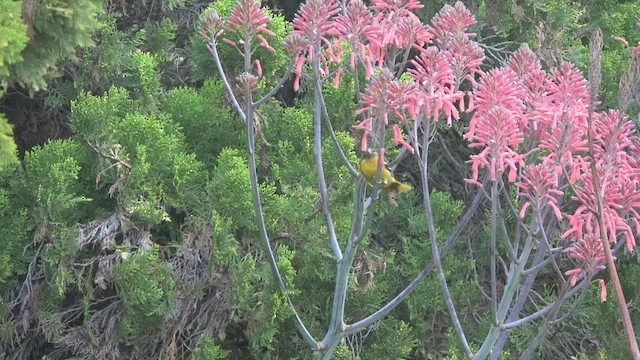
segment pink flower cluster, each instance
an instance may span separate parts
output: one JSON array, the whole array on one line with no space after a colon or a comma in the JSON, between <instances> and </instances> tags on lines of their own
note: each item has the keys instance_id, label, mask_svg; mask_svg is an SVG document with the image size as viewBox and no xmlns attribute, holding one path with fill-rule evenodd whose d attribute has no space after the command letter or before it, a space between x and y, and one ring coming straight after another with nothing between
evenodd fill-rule
<instances>
[{"instance_id":1,"label":"pink flower cluster","mask_svg":"<svg viewBox=\"0 0 640 360\"><path fill-rule=\"evenodd\" d=\"M546 166L542 164L534 164L526 167L521 181L516 184L521 190L519 194L524 200L520 213L520 217L524 218L526 211L529 207L533 207L535 211L540 213L545 206L549 206L554 212L558 220L562 220L562 215L557 203L557 197L562 196L563 192L557 189L557 175Z\"/></svg>"},{"instance_id":2,"label":"pink flower cluster","mask_svg":"<svg viewBox=\"0 0 640 360\"><path fill-rule=\"evenodd\" d=\"M578 262L579 266L565 272L565 275L569 276L569 283L573 287L579 279L583 277L590 278L600 271L605 269L606 260L602 242L596 234L589 234L579 241L576 242L571 246L564 250L572 258ZM601 301L606 301L607 296L607 292L604 280L600 279L599 282L601 289Z\"/></svg>"},{"instance_id":3,"label":"pink flower cluster","mask_svg":"<svg viewBox=\"0 0 640 360\"><path fill-rule=\"evenodd\" d=\"M603 113L589 113L589 84L573 64L565 63L548 73L542 70L536 56L526 47L522 47L504 68L494 69L483 75L474 89L470 108L474 111L466 137L481 152L471 156L472 176L468 181L479 185L478 176L480 168L488 168L493 181L507 172L507 181L514 182L521 189L522 207L519 215L523 218L530 207L538 211L549 205L558 219L566 217L570 228L562 235L576 241L567 253L581 264L578 268L568 271L573 284L583 271L596 272L604 268L604 256L600 236L598 201L602 202L602 214L609 240L615 244L621 236L631 252L635 246L635 237L640 231L640 174L639 147L640 141L629 118L614 110ZM565 194L558 188L560 180L573 188L578 205L572 213L563 215L557 201ZM593 149L588 145L592 137ZM538 156L526 157L536 152ZM534 160L533 164L524 165Z\"/></svg>"},{"instance_id":4,"label":"pink flower cluster","mask_svg":"<svg viewBox=\"0 0 640 360\"><path fill-rule=\"evenodd\" d=\"M369 84L361 103L366 106L357 111L358 114L365 113L369 114L369 117L352 127L363 131L361 146L363 150L367 148L369 136L371 132L380 131L389 124L389 118L395 115L402 123L407 124L407 120L403 112L414 100L412 84L395 80L389 70L383 69ZM391 127L394 143L402 145L410 151L414 151L413 146L406 141L399 125L394 123ZM375 124L374 119L382 119Z\"/></svg>"},{"instance_id":5,"label":"pink flower cluster","mask_svg":"<svg viewBox=\"0 0 640 360\"><path fill-rule=\"evenodd\" d=\"M273 47L269 44L264 35L274 36L275 34L266 27L271 20L264 9L260 7L260 2L256 0L239 0L238 4L232 11L228 19L223 20L214 9L210 9L205 12L201 18L203 27L199 32L201 36L207 40L207 47L212 54L216 45L217 47L219 38L224 42L234 47L242 54L253 51L255 47L262 47L266 49L270 52L274 52ZM258 79L262 75L262 66L257 58L254 62ZM225 31L233 35L234 40L227 37L221 37ZM250 78L253 80L255 76L250 76L246 73L245 78Z\"/></svg>"},{"instance_id":6,"label":"pink flower cluster","mask_svg":"<svg viewBox=\"0 0 640 360\"><path fill-rule=\"evenodd\" d=\"M593 156L585 159L577 183L575 197L581 204L569 218L572 227L562 236L580 239L586 234L593 233L600 234L600 227L596 216L598 212L597 203L599 197L603 203L603 215L609 240L616 244L619 233L624 237L628 250L632 251L635 246L635 235L630 223L632 224L636 234L640 233L639 211L640 207L640 167L638 167L638 147L639 137L635 135L631 121L617 111L613 110L593 118ZM599 193L596 194L594 180L598 181ZM596 174L591 170L595 168Z\"/></svg>"},{"instance_id":7,"label":"pink flower cluster","mask_svg":"<svg viewBox=\"0 0 640 360\"><path fill-rule=\"evenodd\" d=\"M534 150L545 150L545 154L540 157L541 163L553 169L558 177L568 171L574 175L570 178L575 181L583 162L582 156L587 149L588 84L581 73L572 64L564 63L550 74L543 71L536 57L528 47L524 46L513 55L505 67L494 69L483 75L474 90L472 98L474 114L470 122L469 131L464 136L472 142L470 146L482 148L481 152L471 157L472 178L467 181L477 183L479 168L488 167L493 181L508 169L508 180L512 182L516 181L518 169L524 166L524 154Z\"/></svg>"},{"instance_id":8,"label":"pink flower cluster","mask_svg":"<svg viewBox=\"0 0 640 360\"><path fill-rule=\"evenodd\" d=\"M329 74L329 61L334 62L339 62L342 57L342 48L339 46L334 46L334 42L331 37L339 35L336 25L335 19L339 11L338 3L334 0L309 0L304 3L299 10L293 22L293 31L285 40L287 50L297 57L295 72L296 76L294 84L294 90L298 90L300 86L300 81L304 65L313 61L314 57L318 56L321 61L324 74Z\"/></svg>"},{"instance_id":9,"label":"pink flower cluster","mask_svg":"<svg viewBox=\"0 0 640 360\"><path fill-rule=\"evenodd\" d=\"M430 27L425 27L411 11L422 6L416 1L375 1L371 9L377 13L366 16L372 23L365 35L356 37L368 41L355 44L352 38L346 38L358 51L356 55L364 66L366 76L372 74L375 67L381 68L380 73L372 79L362 100L362 108L358 113L367 113L367 118L354 127L364 131L361 146L364 150L368 145L369 137L373 135L381 142L380 135L376 129L389 126L393 132L394 143L403 146L413 152L414 148L401 131L420 117L429 121L437 121L444 116L449 126L460 117L460 112L465 110L465 93L460 90L460 84L466 79L473 81L471 74L480 73L479 67L484 59L484 53L476 43L469 39L474 35L465 31L476 21L460 1L454 6L447 5L438 13ZM408 55L411 49L418 51L418 55L409 61L410 67L407 71L410 80L398 80L394 74L398 54ZM353 70L355 61L352 55L351 64Z\"/></svg>"},{"instance_id":10,"label":"pink flower cluster","mask_svg":"<svg viewBox=\"0 0 640 360\"><path fill-rule=\"evenodd\" d=\"M491 177L494 181L508 169L510 182L516 181L517 167L524 165L524 155L518 153L518 148L525 138L521 124L524 120L524 102L526 89L513 71L507 67L498 69L494 69L485 74L476 88L473 95L474 103L470 109L475 111L470 121L469 130L464 136L471 141L470 147L478 147L482 149L480 153L471 156L472 172L472 178L468 181L482 186L477 180L480 167L489 167Z\"/></svg>"}]
</instances>

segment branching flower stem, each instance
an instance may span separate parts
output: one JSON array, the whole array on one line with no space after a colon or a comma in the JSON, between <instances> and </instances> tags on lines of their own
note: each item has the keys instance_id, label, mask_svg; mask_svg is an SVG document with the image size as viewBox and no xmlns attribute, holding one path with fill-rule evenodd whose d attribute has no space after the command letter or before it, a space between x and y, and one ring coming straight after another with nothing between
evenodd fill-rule
<instances>
[{"instance_id":1,"label":"branching flower stem","mask_svg":"<svg viewBox=\"0 0 640 360\"><path fill-rule=\"evenodd\" d=\"M322 205L331 247L335 258L339 263L342 259L342 252L339 245L332 220L329 202L328 193L322 157L322 99L321 95L322 87L322 81L320 67L320 61L319 57L315 57L313 61L314 93L314 148L317 174ZM315 50L316 55L320 53L320 44L318 43Z\"/></svg>"},{"instance_id":2,"label":"branching flower stem","mask_svg":"<svg viewBox=\"0 0 640 360\"><path fill-rule=\"evenodd\" d=\"M331 323L326 334L319 347L326 352L322 353L318 352L315 356L319 359L330 359L341 339L354 332L346 332L347 326L344 322L344 311L346 303L349 276L355 256L359 244L366 235L374 217L377 195L372 198L367 207L365 204L365 196L367 185L365 178L361 175L355 185L354 196L354 203L355 205L350 235L344 253L342 260L338 262ZM366 209L367 215L365 220L364 213Z\"/></svg>"},{"instance_id":3,"label":"branching flower stem","mask_svg":"<svg viewBox=\"0 0 640 360\"><path fill-rule=\"evenodd\" d=\"M549 312L545 318L543 322L542 326L539 327L538 333L534 339L530 342L526 349L520 357L523 360L528 359L532 357L533 353L540 343L546 334L551 322L556 316L559 311L561 306L563 302L563 296L567 291L570 287L568 282L564 282L560 290L558 298L553 304L548 305L550 308ZM585 281L585 283L589 284L589 281Z\"/></svg>"},{"instance_id":4,"label":"branching flower stem","mask_svg":"<svg viewBox=\"0 0 640 360\"><path fill-rule=\"evenodd\" d=\"M371 326L385 316L403 302L434 269L436 267L435 260L431 260L422 270L403 290L385 305L375 312L367 317L355 323L346 326L344 333L348 335L362 330ZM476 211L480 206L484 200L484 192L478 191L465 213L461 218L452 233L442 247L440 253L443 257L467 227ZM489 178L487 174L485 181Z\"/></svg>"},{"instance_id":5,"label":"branching flower stem","mask_svg":"<svg viewBox=\"0 0 640 360\"><path fill-rule=\"evenodd\" d=\"M519 258L512 264L507 275L506 283L500 303L497 306L495 313L494 321L487 336L478 352L474 355L473 359L486 359L494 352L493 349L504 329L504 322L511 307L511 303L519 287L525 266L527 263L535 242L533 232L529 232L521 253ZM498 205L493 203L498 199L493 197L497 196L497 184L495 181L492 186L492 208L498 209ZM541 224L537 224L534 218L532 226L542 226ZM545 256L543 250L540 260ZM494 284L492 282L492 293ZM491 214L495 217L498 214Z\"/></svg>"},{"instance_id":6,"label":"branching flower stem","mask_svg":"<svg viewBox=\"0 0 640 360\"><path fill-rule=\"evenodd\" d=\"M216 39L212 39L209 44L208 48L212 54L219 75L222 80L228 95L233 106L236 111L243 122L246 123L248 118L236 98L229 82L222 66L217 49L217 43ZM247 69L246 64L247 60L245 57L245 69Z\"/></svg>"},{"instance_id":7,"label":"branching flower stem","mask_svg":"<svg viewBox=\"0 0 640 360\"><path fill-rule=\"evenodd\" d=\"M540 246L546 249L548 258L551 262L560 280L564 283L566 280L555 259L554 255L551 251L551 246L548 239L546 232L541 230L540 233L544 243ZM542 217L541 210L536 208L535 215L537 220L540 225L544 224Z\"/></svg>"},{"instance_id":8,"label":"branching flower stem","mask_svg":"<svg viewBox=\"0 0 640 360\"><path fill-rule=\"evenodd\" d=\"M528 269L523 270L522 275L525 279L523 284L519 291L505 324L505 331L502 332L493 349L490 358L492 360L497 360L507 340L510 333L509 329L516 326L507 326L517 321L532 289L539 270L545 267L552 259L545 259L545 253L547 253L546 244L543 243L537 248L536 253ZM544 231L547 238L557 225L557 218L552 215L547 223L547 228L527 229L522 221L518 221L519 225L518 229L524 229L527 234L538 231ZM504 196L511 210L517 219L519 219L518 213L515 209L510 199L503 188ZM542 219L546 219L552 210L548 207L543 210ZM515 243L516 251L518 251L518 243ZM554 258L559 254L554 253ZM561 203L562 198L558 199Z\"/></svg>"},{"instance_id":9,"label":"branching flower stem","mask_svg":"<svg viewBox=\"0 0 640 360\"><path fill-rule=\"evenodd\" d=\"M332 125L331 121L322 92L319 91L322 108L322 112L325 123L328 130L333 143L335 147L338 152L343 163L348 169L352 176L357 177L358 173L348 159L342 147L339 143Z\"/></svg>"},{"instance_id":10,"label":"branching flower stem","mask_svg":"<svg viewBox=\"0 0 640 360\"><path fill-rule=\"evenodd\" d=\"M493 326L497 326L498 322L497 307L497 275L496 271L497 243L497 228L498 206L498 180L492 182L491 189L491 211L492 215L491 220L491 231L490 254L490 265L491 287L491 301L493 321Z\"/></svg>"},{"instance_id":11,"label":"branching flower stem","mask_svg":"<svg viewBox=\"0 0 640 360\"><path fill-rule=\"evenodd\" d=\"M433 211L431 206L430 195L428 180L428 150L430 137L425 134L429 134L431 130L429 121L424 121L425 129L424 133L420 166L422 180L423 200L428 226L430 239L433 255L433 259L437 269L439 282L442 288L446 304L455 329L467 357L471 357L472 353L458 317L453 300L449 291L441 260L440 252L437 241L435 223L433 216Z\"/></svg>"},{"instance_id":12,"label":"branching flower stem","mask_svg":"<svg viewBox=\"0 0 640 360\"><path fill-rule=\"evenodd\" d=\"M490 360L497 360L508 338L510 332L509 329L521 325L509 326L517 321L524 306L529 297L539 270L544 267L546 250L544 243L536 249L536 253L532 261L529 269L522 271L522 276L526 277L523 284L518 293L518 295L510 311L504 327L504 330L500 335L491 353ZM539 231L544 231L549 234L555 228L556 224L555 216L553 217L548 225L548 229L539 228ZM530 229L529 234L533 233L535 229ZM548 312L538 314L538 317L547 313Z\"/></svg>"},{"instance_id":13,"label":"branching flower stem","mask_svg":"<svg viewBox=\"0 0 640 360\"><path fill-rule=\"evenodd\" d=\"M246 94L247 103L246 114L248 158L248 162L252 189L253 200L262 242L267 253L270 266L277 281L290 306L294 313L296 321L295 322L298 329L307 343L313 347L317 347L317 343L304 324L291 300L282 276L279 271L272 247L271 247L264 218L259 189L255 157L255 122L253 105L251 105L251 94L248 90Z\"/></svg>"},{"instance_id":14,"label":"branching flower stem","mask_svg":"<svg viewBox=\"0 0 640 360\"><path fill-rule=\"evenodd\" d=\"M244 97L246 101L244 112L240 106L232 90L220 61L216 46L217 42L213 38L209 45L210 50L213 56L219 75L223 82L233 105L241 119L246 124L247 136L248 165L252 191L252 196L259 229L260 237L267 255L270 266L278 284L294 314L296 326L306 342L313 348L318 348L318 343L305 326L290 298L286 285L278 268L273 249L271 246L266 227L259 188L255 155L255 139L256 131L254 114L256 105L253 102L251 89L246 86ZM249 72L251 65L251 52L250 43L248 40L245 44L244 68L246 72Z\"/></svg>"},{"instance_id":15,"label":"branching flower stem","mask_svg":"<svg viewBox=\"0 0 640 360\"><path fill-rule=\"evenodd\" d=\"M288 67L279 82L274 86L272 90L271 90L259 100L253 103L256 108L264 103L273 97L280 89L286 82L290 77L292 70L294 69L295 63L294 59L291 59L289 63Z\"/></svg>"}]
</instances>

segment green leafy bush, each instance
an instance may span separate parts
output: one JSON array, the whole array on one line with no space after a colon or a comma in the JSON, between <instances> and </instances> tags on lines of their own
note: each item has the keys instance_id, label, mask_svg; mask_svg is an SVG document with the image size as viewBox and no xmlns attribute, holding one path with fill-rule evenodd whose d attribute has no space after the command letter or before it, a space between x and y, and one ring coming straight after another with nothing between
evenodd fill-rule
<instances>
[{"instance_id":1,"label":"green leafy bush","mask_svg":"<svg viewBox=\"0 0 640 360\"><path fill-rule=\"evenodd\" d=\"M147 343L163 325L163 320L168 313L174 312L175 292L176 285L168 266L159 255L157 246L147 250L140 250L130 256L117 265L114 273L118 295L122 300L125 308L120 325L120 335L126 343L141 346Z\"/></svg>"}]
</instances>

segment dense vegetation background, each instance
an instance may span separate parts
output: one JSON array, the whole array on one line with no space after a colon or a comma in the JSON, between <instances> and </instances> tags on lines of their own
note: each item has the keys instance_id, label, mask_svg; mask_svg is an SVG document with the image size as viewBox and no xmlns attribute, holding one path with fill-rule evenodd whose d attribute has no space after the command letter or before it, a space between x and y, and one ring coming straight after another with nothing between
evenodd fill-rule
<instances>
[{"instance_id":1,"label":"dense vegetation background","mask_svg":"<svg viewBox=\"0 0 640 360\"><path fill-rule=\"evenodd\" d=\"M200 15L211 3L203 1L0 0L0 289L0 359L132 358L267 359L309 359L310 351L293 326L292 313L273 278L258 237L245 154L245 132L228 99L203 39L196 34ZM268 231L277 245L278 265L292 291L290 295L312 332L321 333L327 325L336 267L327 244L314 164L311 100L287 84L273 101L260 108L259 177ZM525 41L549 68L567 59L586 71L589 52L585 31L599 25L604 34L602 107L617 106L619 78L627 68L627 49L612 35L640 41L640 4L634 1L557 1L465 1L478 20L474 30L485 47L488 65L498 66ZM428 233L418 189L381 203L371 231L355 261L347 313L354 321L375 311L405 286L432 256L428 242L415 240ZM394 359L463 358L434 275L426 279L407 301L369 331L351 336L336 352L336 359ZM546 359L625 357L629 350L614 301L601 302L595 286L579 302L571 316L550 328L535 357ZM488 326L487 276L487 216L480 211L444 260L453 298L473 340L480 342ZM443 127L431 155L432 200L439 236L446 239L471 199L466 161L473 151L462 137L464 122L449 129ZM346 238L351 221L354 177L343 167L327 137L325 169L337 233ZM338 138L354 165L358 162L353 127L357 107L352 86L342 86L324 93ZM262 54L264 81L275 85L288 64L282 37L300 3L294 1L269 1L275 17L268 27L281 37L270 43L278 51ZM640 264L637 252L618 254L620 276L637 325L640 321ZM513 330L503 355L520 354L537 334L539 322ZM539 301L526 304L532 309L549 303L559 286L543 277L536 286ZM407 160L395 171L400 179L415 184L417 165ZM231 74L242 69L236 52L220 50L224 65ZM429 0L417 14L427 22L446 2ZM213 5L222 14L228 14L234 2L221 0ZM629 114L637 113L637 87Z\"/></svg>"}]
</instances>

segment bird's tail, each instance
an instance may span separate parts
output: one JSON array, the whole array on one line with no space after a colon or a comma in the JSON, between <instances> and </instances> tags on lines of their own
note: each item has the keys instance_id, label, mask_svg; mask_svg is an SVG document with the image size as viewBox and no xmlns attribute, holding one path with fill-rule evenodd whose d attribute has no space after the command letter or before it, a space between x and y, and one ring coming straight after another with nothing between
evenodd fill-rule
<instances>
[{"instance_id":1,"label":"bird's tail","mask_svg":"<svg viewBox=\"0 0 640 360\"><path fill-rule=\"evenodd\" d=\"M386 188L383 189L387 191L385 192L391 192L398 193L411 190L413 188L409 185L395 180Z\"/></svg>"}]
</instances>

